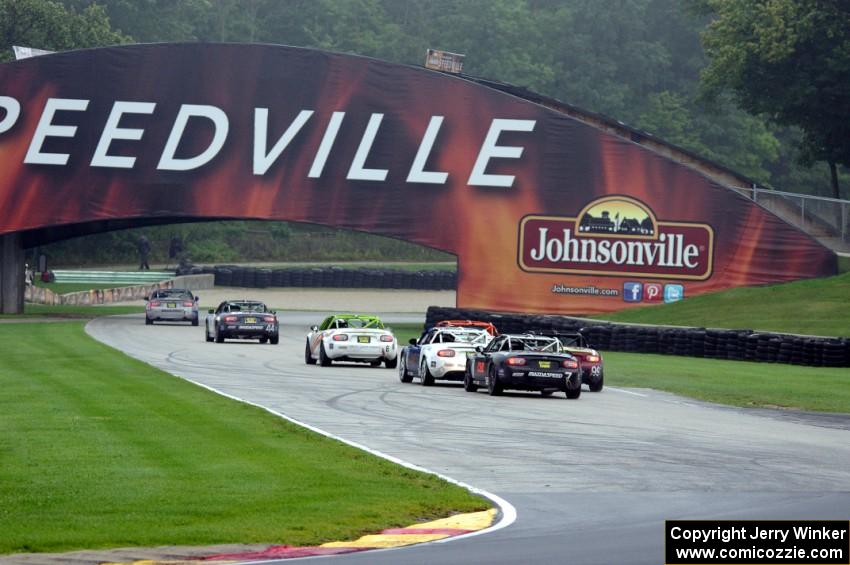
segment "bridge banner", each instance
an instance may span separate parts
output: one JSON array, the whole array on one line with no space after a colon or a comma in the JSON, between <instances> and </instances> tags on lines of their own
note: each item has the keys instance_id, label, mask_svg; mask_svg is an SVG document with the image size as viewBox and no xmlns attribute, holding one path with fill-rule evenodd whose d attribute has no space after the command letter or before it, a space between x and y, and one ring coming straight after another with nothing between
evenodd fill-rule
<instances>
[{"instance_id":1,"label":"bridge banner","mask_svg":"<svg viewBox=\"0 0 850 565\"><path fill-rule=\"evenodd\" d=\"M499 311L587 314L658 302L671 302L708 291L836 274L836 256L807 235L741 195L664 156L551 109L455 76L356 56L272 45L191 43L122 46L52 54L0 65L0 234L20 232L30 245L108 229L195 220L248 219L308 222L390 236L453 253L459 260L458 306Z\"/></svg>"}]
</instances>

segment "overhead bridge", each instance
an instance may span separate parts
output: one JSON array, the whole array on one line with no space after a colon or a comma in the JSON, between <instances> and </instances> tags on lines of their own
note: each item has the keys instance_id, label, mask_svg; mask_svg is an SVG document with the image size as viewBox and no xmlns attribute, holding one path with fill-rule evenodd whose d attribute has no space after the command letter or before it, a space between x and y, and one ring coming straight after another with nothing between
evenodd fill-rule
<instances>
[{"instance_id":1,"label":"overhead bridge","mask_svg":"<svg viewBox=\"0 0 850 565\"><path fill-rule=\"evenodd\" d=\"M695 157L612 120L507 85L350 55L274 45L188 43L133 45L66 52L0 64L0 305L4 313L23 311L24 248L105 231L175 223L240 219L311 223L393 237L456 255L458 267L457 306L491 311L594 314L642 305L638 284L654 289L669 284L678 298L734 287L836 274L837 256L810 236L732 188L741 178L728 171L711 172Z\"/></svg>"}]
</instances>

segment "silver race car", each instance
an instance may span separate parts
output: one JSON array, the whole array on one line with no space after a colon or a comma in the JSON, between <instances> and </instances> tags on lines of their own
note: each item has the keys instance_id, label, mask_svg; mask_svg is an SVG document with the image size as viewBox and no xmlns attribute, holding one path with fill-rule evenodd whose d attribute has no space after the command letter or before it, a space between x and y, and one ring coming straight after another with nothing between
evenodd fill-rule
<instances>
[{"instance_id":1,"label":"silver race car","mask_svg":"<svg viewBox=\"0 0 850 565\"><path fill-rule=\"evenodd\" d=\"M146 302L146 324L150 325L157 321L188 321L194 326L199 326L198 297L193 295L191 291L184 289L158 289L145 298Z\"/></svg>"}]
</instances>

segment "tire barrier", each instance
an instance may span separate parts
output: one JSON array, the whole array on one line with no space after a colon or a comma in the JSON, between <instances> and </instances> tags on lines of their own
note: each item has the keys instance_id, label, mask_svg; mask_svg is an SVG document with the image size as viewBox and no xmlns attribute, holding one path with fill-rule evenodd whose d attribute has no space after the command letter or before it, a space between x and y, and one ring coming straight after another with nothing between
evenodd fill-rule
<instances>
[{"instance_id":1,"label":"tire barrier","mask_svg":"<svg viewBox=\"0 0 850 565\"><path fill-rule=\"evenodd\" d=\"M457 272L436 270L411 271L388 269L373 269L365 268L349 269L338 267L269 269L231 265L201 266L188 265L177 270L177 275L206 273L215 274L215 286L229 286L255 288L278 287L406 289L439 290L455 290L457 285Z\"/></svg>"},{"instance_id":2,"label":"tire barrier","mask_svg":"<svg viewBox=\"0 0 850 565\"><path fill-rule=\"evenodd\" d=\"M430 306L426 316L426 327L430 327L442 320L455 319L469 319L492 322L501 333L521 333L530 332L551 334L580 332L594 348L604 351L649 353L717 359L777 363L824 367L850 367L850 338L832 338L756 331L706 328L651 326L622 324L571 317L492 313L483 311Z\"/></svg>"}]
</instances>

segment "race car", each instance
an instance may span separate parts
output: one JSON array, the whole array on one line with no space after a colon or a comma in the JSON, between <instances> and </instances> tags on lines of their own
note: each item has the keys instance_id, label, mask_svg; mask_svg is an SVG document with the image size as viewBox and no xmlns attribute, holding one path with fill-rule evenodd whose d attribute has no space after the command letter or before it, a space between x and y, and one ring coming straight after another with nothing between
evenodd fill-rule
<instances>
[{"instance_id":1,"label":"race car","mask_svg":"<svg viewBox=\"0 0 850 565\"><path fill-rule=\"evenodd\" d=\"M484 329L490 336L494 337L500 335L494 324L488 322L468 320L443 320L434 325L437 327L450 327L473 328L477 328Z\"/></svg>"},{"instance_id":2,"label":"race car","mask_svg":"<svg viewBox=\"0 0 850 565\"><path fill-rule=\"evenodd\" d=\"M146 304L145 311L145 319L146 325L151 325L156 321L188 321L194 326L199 326L198 297L194 296L191 291L184 289L172 289L154 290L150 295L145 297Z\"/></svg>"},{"instance_id":3,"label":"race car","mask_svg":"<svg viewBox=\"0 0 850 565\"><path fill-rule=\"evenodd\" d=\"M462 380L465 372L467 356L475 352L475 347L485 347L493 337L484 329L476 327L455 327L438 325L423 334L418 340L411 339L408 346L403 347L399 355L399 377L401 382L408 383L415 377L419 377L421 385L428 386L433 384L435 379Z\"/></svg>"},{"instance_id":4,"label":"race car","mask_svg":"<svg viewBox=\"0 0 850 565\"><path fill-rule=\"evenodd\" d=\"M329 366L335 361L370 363L375 368L383 362L387 368L396 368L398 361L397 341L391 330L385 327L378 317L369 315L339 314L329 316L318 326L313 326L307 336L304 355L306 364L314 364L318 361L323 366Z\"/></svg>"},{"instance_id":5,"label":"race car","mask_svg":"<svg viewBox=\"0 0 850 565\"><path fill-rule=\"evenodd\" d=\"M504 334L493 339L487 347L477 350L475 354L468 359L464 380L464 387L467 392L475 392L479 386L486 387L490 395L500 395L506 389L538 391L545 397L556 391L563 391L568 399L580 398L581 391L581 376L578 359L574 356L562 350L561 342L557 338L530 334Z\"/></svg>"},{"instance_id":6,"label":"race car","mask_svg":"<svg viewBox=\"0 0 850 565\"><path fill-rule=\"evenodd\" d=\"M274 345L279 344L279 321L275 311L269 309L263 302L252 300L223 301L216 309L210 309L205 321L205 334L207 342L223 343L227 339L258 339L260 343L270 343Z\"/></svg>"},{"instance_id":7,"label":"race car","mask_svg":"<svg viewBox=\"0 0 850 565\"><path fill-rule=\"evenodd\" d=\"M580 361L582 382L588 385L590 391L595 392L599 392L603 389L604 379L603 359L600 353L596 350L590 347L584 337L581 333L559 333L557 336L560 340L564 349L576 357Z\"/></svg>"}]
</instances>

